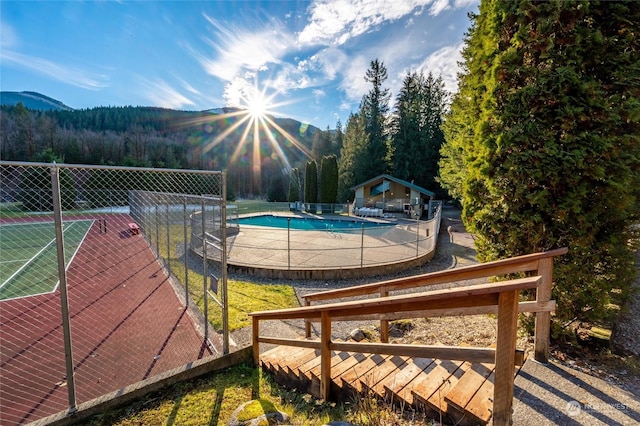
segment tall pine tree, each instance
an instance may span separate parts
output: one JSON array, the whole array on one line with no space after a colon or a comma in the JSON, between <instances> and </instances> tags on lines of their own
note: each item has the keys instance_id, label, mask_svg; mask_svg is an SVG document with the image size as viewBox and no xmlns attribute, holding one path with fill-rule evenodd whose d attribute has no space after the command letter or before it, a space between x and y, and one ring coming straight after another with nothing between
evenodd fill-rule
<instances>
[{"instance_id":1,"label":"tall pine tree","mask_svg":"<svg viewBox=\"0 0 640 426\"><path fill-rule=\"evenodd\" d=\"M371 178L388 171L388 145L386 127L386 123L389 112L390 90L382 87L387 78L387 70L384 64L377 59L371 61L370 66L365 75L365 81L371 83L372 87L370 90L363 98L360 109L361 113L365 120L365 127L368 137L368 143L366 148L365 155L362 160L366 164L364 168L368 169L365 179Z\"/></svg>"},{"instance_id":2,"label":"tall pine tree","mask_svg":"<svg viewBox=\"0 0 640 426\"><path fill-rule=\"evenodd\" d=\"M340 159L338 167L339 186L338 193L338 201L342 202L349 201L353 201L354 192L350 189L357 184L367 179L367 171L366 164L362 159L365 155L368 138L365 127L365 121L362 115L358 114L351 114L348 120L343 140L343 144L340 155Z\"/></svg>"},{"instance_id":3,"label":"tall pine tree","mask_svg":"<svg viewBox=\"0 0 640 426\"><path fill-rule=\"evenodd\" d=\"M406 76L396 100L395 111L391 134L392 159L393 175L402 179L412 181L418 185L434 190L439 190L439 185L435 180L438 173L438 163L440 156L440 150L444 140L444 135L441 129L442 119L446 106L446 92L441 78L436 78L430 73L425 77L423 73L414 72Z\"/></svg>"},{"instance_id":4,"label":"tall pine tree","mask_svg":"<svg viewBox=\"0 0 640 426\"><path fill-rule=\"evenodd\" d=\"M559 319L602 319L613 294L627 294L632 279L633 263L633 223L639 219L640 160L640 81L637 77L640 66L640 40L637 36L637 24L640 20L640 2L537 2L488 0L481 3L480 11L468 36L463 54L465 65L458 93L447 118L447 145L443 150L443 170L462 166L463 171L451 179L441 172L441 180L448 187L462 183L463 220L475 234L479 260L487 260L566 246L570 251L556 264L554 296L558 302L557 315Z\"/></svg>"}]
</instances>

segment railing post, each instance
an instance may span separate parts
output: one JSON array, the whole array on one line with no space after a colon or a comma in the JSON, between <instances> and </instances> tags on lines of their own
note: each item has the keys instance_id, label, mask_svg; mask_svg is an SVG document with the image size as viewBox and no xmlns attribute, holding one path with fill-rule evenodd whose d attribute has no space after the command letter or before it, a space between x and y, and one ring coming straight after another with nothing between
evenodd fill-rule
<instances>
[{"instance_id":1,"label":"railing post","mask_svg":"<svg viewBox=\"0 0 640 426\"><path fill-rule=\"evenodd\" d=\"M534 357L536 361L547 364L548 360L550 334L550 320L551 316L550 312L537 312L535 318L534 343ZM536 291L536 301L542 303L550 301L552 294L553 268L553 257L541 259L538 264L538 269L537 273L542 277L541 282Z\"/></svg>"},{"instance_id":2,"label":"railing post","mask_svg":"<svg viewBox=\"0 0 640 426\"><path fill-rule=\"evenodd\" d=\"M309 319L305 319L305 336L308 340L311 336L311 322ZM311 306L311 300L305 298L305 306Z\"/></svg>"},{"instance_id":3,"label":"railing post","mask_svg":"<svg viewBox=\"0 0 640 426\"><path fill-rule=\"evenodd\" d=\"M515 364L515 352L517 333L518 301L518 291L509 291L499 293L498 302L498 320L497 338L495 358L495 379L493 407L493 426L505 425L507 426L511 424L511 412L513 399Z\"/></svg>"},{"instance_id":4,"label":"railing post","mask_svg":"<svg viewBox=\"0 0 640 426\"><path fill-rule=\"evenodd\" d=\"M252 320L252 347L254 366L259 367L260 356L259 343L258 336L259 338L259 318L253 315Z\"/></svg>"},{"instance_id":5,"label":"railing post","mask_svg":"<svg viewBox=\"0 0 640 426\"><path fill-rule=\"evenodd\" d=\"M389 321L387 320L380 320L380 339L381 343L388 343L389 337ZM382 286L380 289L380 297L387 297L389 294L386 287Z\"/></svg>"},{"instance_id":6,"label":"railing post","mask_svg":"<svg viewBox=\"0 0 640 426\"><path fill-rule=\"evenodd\" d=\"M323 311L321 314L321 367L320 390L320 397L325 400L329 400L331 376L331 352L330 348L331 342L331 320L329 312Z\"/></svg>"}]
</instances>

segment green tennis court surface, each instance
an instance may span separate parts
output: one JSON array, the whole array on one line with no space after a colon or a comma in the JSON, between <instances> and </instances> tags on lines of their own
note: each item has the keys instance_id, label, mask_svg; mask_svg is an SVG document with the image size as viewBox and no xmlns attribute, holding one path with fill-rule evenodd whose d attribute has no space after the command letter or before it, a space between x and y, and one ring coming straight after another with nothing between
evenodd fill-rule
<instances>
[{"instance_id":1,"label":"green tennis court surface","mask_svg":"<svg viewBox=\"0 0 640 426\"><path fill-rule=\"evenodd\" d=\"M35 222L33 223L17 223L0 225L0 300L15 298L50 292L55 289L59 281L57 265L57 250L55 238L55 226L53 222ZM67 267L94 221L88 220L78 220L76 221L64 221L63 226L65 261Z\"/></svg>"}]
</instances>

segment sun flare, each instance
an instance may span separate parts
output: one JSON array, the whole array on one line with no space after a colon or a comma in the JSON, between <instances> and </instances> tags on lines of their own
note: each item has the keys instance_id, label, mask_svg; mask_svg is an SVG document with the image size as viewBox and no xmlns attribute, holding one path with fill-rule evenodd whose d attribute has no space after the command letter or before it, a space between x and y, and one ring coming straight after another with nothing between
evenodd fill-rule
<instances>
[{"instance_id":1,"label":"sun flare","mask_svg":"<svg viewBox=\"0 0 640 426\"><path fill-rule=\"evenodd\" d=\"M256 93L252 98L248 100L247 104L250 115L255 118L260 118L265 115L268 108L266 101L264 97L261 93Z\"/></svg>"}]
</instances>

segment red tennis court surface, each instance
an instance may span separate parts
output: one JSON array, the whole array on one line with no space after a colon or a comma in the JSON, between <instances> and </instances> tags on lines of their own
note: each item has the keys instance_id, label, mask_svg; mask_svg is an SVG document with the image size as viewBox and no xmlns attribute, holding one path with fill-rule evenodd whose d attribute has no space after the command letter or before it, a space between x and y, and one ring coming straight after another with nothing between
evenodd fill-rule
<instances>
[{"instance_id":1,"label":"red tennis court surface","mask_svg":"<svg viewBox=\"0 0 640 426\"><path fill-rule=\"evenodd\" d=\"M127 215L100 216L107 221L107 232L100 232L98 221L94 223L68 270L67 276L76 388L76 400L78 404L136 382L211 354L189 313L178 299L170 282L142 235L131 235L128 224L134 221ZM0 302L0 424L7 425L29 422L69 408L59 290L53 293Z\"/></svg>"}]
</instances>

